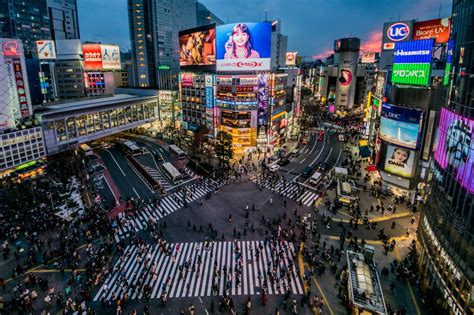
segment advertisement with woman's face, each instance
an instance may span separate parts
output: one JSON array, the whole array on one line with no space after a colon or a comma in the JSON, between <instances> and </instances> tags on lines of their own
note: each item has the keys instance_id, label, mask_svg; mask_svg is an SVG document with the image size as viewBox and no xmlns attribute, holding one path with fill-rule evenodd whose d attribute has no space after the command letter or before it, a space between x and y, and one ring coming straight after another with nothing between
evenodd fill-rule
<instances>
[{"instance_id":1,"label":"advertisement with woman's face","mask_svg":"<svg viewBox=\"0 0 474 315\"><path fill-rule=\"evenodd\" d=\"M387 145L387 151L385 161L385 165L384 170L392 174L408 178L412 177L413 168L414 160L414 156L415 152L411 150L391 145Z\"/></svg>"},{"instance_id":2,"label":"advertisement with woman's face","mask_svg":"<svg viewBox=\"0 0 474 315\"><path fill-rule=\"evenodd\" d=\"M434 157L438 165L444 169L449 168L455 175L458 182L471 193L474 192L474 171L473 167L474 163L474 120L467 118L443 108L441 114L436 143L436 148L434 153Z\"/></svg>"},{"instance_id":3,"label":"advertisement with woman's face","mask_svg":"<svg viewBox=\"0 0 474 315\"><path fill-rule=\"evenodd\" d=\"M271 50L271 23L267 22L261 23L237 23L224 25L216 27L216 61L217 71L263 71L270 70Z\"/></svg>"}]
</instances>

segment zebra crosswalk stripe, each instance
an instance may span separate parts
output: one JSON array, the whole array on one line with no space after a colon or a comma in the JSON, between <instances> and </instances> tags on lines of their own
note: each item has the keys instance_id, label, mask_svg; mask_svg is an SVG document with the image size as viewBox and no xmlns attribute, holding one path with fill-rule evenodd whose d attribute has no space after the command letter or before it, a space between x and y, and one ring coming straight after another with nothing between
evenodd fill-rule
<instances>
[{"instance_id":1,"label":"zebra crosswalk stripe","mask_svg":"<svg viewBox=\"0 0 474 315\"><path fill-rule=\"evenodd\" d=\"M169 244L171 255L162 252L159 245L146 245L141 248L132 245L125 248L123 258L118 260L94 297L94 301L105 299L122 298L126 292L130 299L143 299L143 287L148 284L151 289L151 298L160 298L165 289L169 298L178 297L189 297L221 295L225 292L231 295L255 295L262 287L266 287L267 294L284 294L287 287L293 294L303 294L303 288L293 258L294 249L293 244L285 242L278 244L271 245L261 241L235 241L209 243L206 249L203 242ZM236 267L240 261L234 250L238 246L242 261L242 267L238 273ZM272 281L267 275L269 268L277 270ZM217 292L212 292L212 285L218 284ZM258 247L262 248L257 259L257 251ZM215 260L217 264L217 273L214 268ZM288 270L283 277L282 270ZM190 262L189 266L184 266L185 262ZM238 284L236 275L240 274ZM227 272L222 272L225 265ZM293 262L291 269L289 261ZM179 244L180 251L176 251Z\"/></svg>"}]
</instances>

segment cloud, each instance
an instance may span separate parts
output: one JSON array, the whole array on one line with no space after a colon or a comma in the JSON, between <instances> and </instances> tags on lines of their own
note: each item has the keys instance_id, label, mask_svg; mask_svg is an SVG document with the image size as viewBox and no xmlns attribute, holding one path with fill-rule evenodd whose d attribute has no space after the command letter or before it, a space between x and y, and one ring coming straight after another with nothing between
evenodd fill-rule
<instances>
[{"instance_id":1,"label":"cloud","mask_svg":"<svg viewBox=\"0 0 474 315\"><path fill-rule=\"evenodd\" d=\"M324 59L328 57L332 54L334 54L334 50L332 49L326 49L325 51L320 53L316 55L313 55L312 58L314 60L320 59Z\"/></svg>"},{"instance_id":2,"label":"cloud","mask_svg":"<svg viewBox=\"0 0 474 315\"><path fill-rule=\"evenodd\" d=\"M382 36L382 32L380 31L372 31L369 35L367 41L363 41L361 45L360 50L363 52L379 52L381 49Z\"/></svg>"}]
</instances>

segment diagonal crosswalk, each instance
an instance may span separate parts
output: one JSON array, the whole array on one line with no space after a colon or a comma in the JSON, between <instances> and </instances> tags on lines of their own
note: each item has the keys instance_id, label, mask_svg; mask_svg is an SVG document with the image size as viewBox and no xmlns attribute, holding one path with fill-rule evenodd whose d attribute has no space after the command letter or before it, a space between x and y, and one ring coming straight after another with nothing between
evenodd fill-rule
<instances>
[{"instance_id":1,"label":"diagonal crosswalk","mask_svg":"<svg viewBox=\"0 0 474 315\"><path fill-rule=\"evenodd\" d=\"M231 295L250 295L259 294L264 287L267 294L284 294L288 290L293 294L304 294L303 287L297 268L295 248L292 243L284 241L229 241L225 242L198 242L134 246L128 246L113 268L94 297L94 301L122 299L126 294L129 299L159 298L165 294L168 298L185 297L201 297L226 294Z\"/></svg>"},{"instance_id":2,"label":"diagonal crosswalk","mask_svg":"<svg viewBox=\"0 0 474 315\"><path fill-rule=\"evenodd\" d=\"M207 178L206 178L201 181L190 186L188 186L161 199L159 205L150 204L143 207L143 208L132 215L127 215L121 214L118 219L116 228L115 239L118 242L121 236L125 236L129 231L137 231L145 229L150 219L158 220L176 211L184 206L184 199L188 204L198 199L202 198L207 194L211 193L225 184L221 181L217 181Z\"/></svg>"},{"instance_id":3,"label":"diagonal crosswalk","mask_svg":"<svg viewBox=\"0 0 474 315\"><path fill-rule=\"evenodd\" d=\"M306 189L302 187L295 182L289 182L270 176L259 175L253 179L253 182L263 187L281 194L283 196L294 200L299 203L300 202L308 207L314 205L315 201L319 198L319 194L317 192Z\"/></svg>"}]
</instances>

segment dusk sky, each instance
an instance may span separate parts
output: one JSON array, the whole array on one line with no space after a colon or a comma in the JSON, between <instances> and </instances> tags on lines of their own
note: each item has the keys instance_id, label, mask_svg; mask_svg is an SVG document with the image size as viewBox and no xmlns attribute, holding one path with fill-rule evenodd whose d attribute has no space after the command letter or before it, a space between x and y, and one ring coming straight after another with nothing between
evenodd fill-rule
<instances>
[{"instance_id":1,"label":"dusk sky","mask_svg":"<svg viewBox=\"0 0 474 315\"><path fill-rule=\"evenodd\" d=\"M362 42L362 50L371 51L380 51L383 22L400 19L412 19L425 20L440 17L449 17L451 10L452 0L399 0L395 1L383 0L268 0L255 1L251 0L200 0L205 5L225 22L250 22L263 20L267 8L269 20L279 18L282 23L282 33L288 36L288 51L298 51L300 55L320 57L326 57L332 52L333 42L337 38L353 36L361 38ZM81 40L86 41L100 41L104 43L119 44L122 50L127 50L130 46L126 0L110 0L106 1L88 0L78 0L78 5Z\"/></svg>"}]
</instances>

